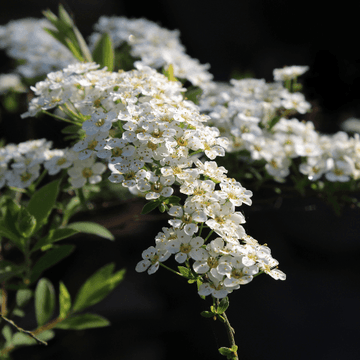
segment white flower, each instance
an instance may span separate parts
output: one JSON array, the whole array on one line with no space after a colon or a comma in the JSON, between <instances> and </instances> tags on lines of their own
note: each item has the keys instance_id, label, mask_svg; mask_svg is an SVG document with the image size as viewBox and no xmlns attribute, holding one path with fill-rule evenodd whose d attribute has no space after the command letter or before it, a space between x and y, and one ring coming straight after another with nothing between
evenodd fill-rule
<instances>
[{"instance_id":1,"label":"white flower","mask_svg":"<svg viewBox=\"0 0 360 360\"><path fill-rule=\"evenodd\" d=\"M136 266L135 270L138 272L143 272L147 270L148 274L150 275L154 273L158 270L159 266L159 262L163 262L167 260L171 254L167 251L158 249L152 246L149 247L149 248L143 251L142 256L144 260L140 261Z\"/></svg>"}]
</instances>

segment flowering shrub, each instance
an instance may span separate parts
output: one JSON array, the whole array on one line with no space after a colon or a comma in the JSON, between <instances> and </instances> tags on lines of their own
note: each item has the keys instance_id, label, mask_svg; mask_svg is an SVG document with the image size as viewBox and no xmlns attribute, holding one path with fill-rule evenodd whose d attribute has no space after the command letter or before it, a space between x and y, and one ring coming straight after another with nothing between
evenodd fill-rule
<instances>
[{"instance_id":1,"label":"flowering shrub","mask_svg":"<svg viewBox=\"0 0 360 360\"><path fill-rule=\"evenodd\" d=\"M213 81L208 68L186 54L177 31L169 31L147 20L101 17L89 41L89 48L66 11L60 5L58 17L49 11L44 12L47 20L24 19L0 27L0 44L12 57L26 61L15 70L25 78L41 77L30 88L34 94L22 118L47 115L67 123L63 130L70 145L65 149L52 149L52 142L42 138L0 147L0 181L2 212L0 235L24 253L25 263L19 264L7 261L1 266L0 276L5 285L9 284L28 301L34 295L29 287L37 281L35 302L39 327L33 333L19 328L2 307L2 318L21 331L13 336L9 325L2 324L5 340L1 354L5 356L17 346L27 344L28 334L40 343L54 336L51 328L76 329L108 325L106 320L94 314L74 314L101 300L121 282L124 271L114 273L112 264L101 269L82 286L73 305L64 284L60 283L60 315L50 322L55 304L52 282L44 278L38 280L45 269L71 253L72 246L53 244L78 232L94 233L112 240L112 235L99 225L88 223L71 223L70 218L77 210L86 208L86 196L90 197L95 185L106 185L105 179L128 189L134 195L143 197L148 201L142 210L143 215L156 209L169 214L168 227L163 227L135 267L137 272L155 273L161 266L196 284L201 297L212 296L214 305L203 316L223 320L228 331L230 347L218 350L229 359L237 359L237 349L230 324L225 312L229 304L228 295L264 272L275 279L285 280L285 274L277 268L278 261L273 258L269 247L259 242L245 232L245 216L238 208L244 204L251 206L253 193L242 185L243 181L256 178L255 190L266 181L273 181L275 188L286 182L293 170L294 188L303 193L309 188L315 191L329 191L329 183L346 183L349 191L357 190L360 165L359 136L350 137L343 132L331 136L318 134L311 122L302 122L293 116L310 111L310 105L301 93L297 78L307 70L303 65L274 70L274 84L255 79L231 80L230 84L219 84ZM179 266L175 271L163 263L173 255ZM9 81L9 91L24 91L21 83ZM41 259L32 266L33 252L46 252ZM38 190L46 174L57 178ZM50 299L50 310L45 310L40 300L42 296ZM238 167L244 170L232 175L230 170ZM56 208L62 217L52 216ZM192 84L189 88L184 87L186 81ZM222 157L224 166L219 163L218 157ZM52 260L43 265L45 257Z\"/></svg>"}]
</instances>

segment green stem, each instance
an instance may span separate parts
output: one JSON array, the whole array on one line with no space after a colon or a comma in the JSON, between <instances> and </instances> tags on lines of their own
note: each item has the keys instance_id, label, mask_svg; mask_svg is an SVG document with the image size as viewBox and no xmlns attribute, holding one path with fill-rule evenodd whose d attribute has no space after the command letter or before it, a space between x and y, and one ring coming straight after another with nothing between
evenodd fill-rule
<instances>
[{"instance_id":1,"label":"green stem","mask_svg":"<svg viewBox=\"0 0 360 360\"><path fill-rule=\"evenodd\" d=\"M204 243L207 241L214 231L215 230L211 230L207 236L204 241Z\"/></svg>"},{"instance_id":2,"label":"green stem","mask_svg":"<svg viewBox=\"0 0 360 360\"><path fill-rule=\"evenodd\" d=\"M76 125L76 123L72 121L62 117L56 115L49 112L45 110L42 110L42 113L44 113L59 120L67 122L74 125L75 123Z\"/></svg>"},{"instance_id":3,"label":"green stem","mask_svg":"<svg viewBox=\"0 0 360 360\"><path fill-rule=\"evenodd\" d=\"M182 274L172 269L165 265L161 262L159 262L160 266L161 266L174 273L182 277L184 277Z\"/></svg>"},{"instance_id":4,"label":"green stem","mask_svg":"<svg viewBox=\"0 0 360 360\"><path fill-rule=\"evenodd\" d=\"M236 346L235 339L234 337L235 331L231 325L225 312L224 311L221 315L224 319L225 320L224 323L227 333L230 344L230 348L232 348L234 346ZM234 353L235 357L232 359L236 360L239 360L239 358L236 350ZM219 307L220 302L217 298L216 301L217 307Z\"/></svg>"}]
</instances>

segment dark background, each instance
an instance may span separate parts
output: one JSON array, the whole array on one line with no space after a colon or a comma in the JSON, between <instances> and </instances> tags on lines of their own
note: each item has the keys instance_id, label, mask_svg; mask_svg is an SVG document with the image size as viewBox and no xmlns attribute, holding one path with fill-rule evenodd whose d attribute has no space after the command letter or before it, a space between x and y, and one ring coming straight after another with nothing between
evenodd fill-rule
<instances>
[{"instance_id":1,"label":"dark background","mask_svg":"<svg viewBox=\"0 0 360 360\"><path fill-rule=\"evenodd\" d=\"M284 283L264 275L230 295L229 319L235 330L241 360L359 359L358 332L360 291L359 286L359 210L347 209L341 218L337 218L329 208L313 199L285 202L277 209L258 205L255 192L253 206L244 208L247 232L263 243L267 243L288 278ZM358 42L358 8L343 1L332 8L329 4L315 8L315 2L263 1L155 1L147 2L80 0L65 3L74 14L79 30L87 36L100 15L115 15L133 18L144 17L170 29L179 29L189 55L211 65L215 80L228 81L233 71L251 71L254 77L272 81L272 69L286 65L309 65L311 70L303 76L304 94L317 110L312 118L321 131L332 132L339 130L338 123L351 116L360 117L359 96L360 52ZM215 349L228 345L223 326L198 315L209 305L197 296L195 287L162 270L151 276L136 273L134 267L141 258L142 250L153 244L154 237L167 222L163 217L141 216L141 221L135 219L142 206L141 199L125 202L99 215L95 212L92 219L109 227L116 237L115 243L91 237L73 239L77 251L45 275L56 284L62 279L74 297L80 284L98 268L110 262L115 262L119 268L127 267L126 278L110 297L90 310L111 319L112 327L75 332L57 330L55 339L50 341L49 346L20 349L14 352L14 359L78 359L87 358L136 360L191 359L222 359ZM40 16L41 10L48 7L56 13L57 1L13 1L7 3L0 15L0 24L5 24L11 19ZM7 138L22 141L20 128L9 127ZM18 323L30 329L35 327L34 319L24 321Z\"/></svg>"}]
</instances>

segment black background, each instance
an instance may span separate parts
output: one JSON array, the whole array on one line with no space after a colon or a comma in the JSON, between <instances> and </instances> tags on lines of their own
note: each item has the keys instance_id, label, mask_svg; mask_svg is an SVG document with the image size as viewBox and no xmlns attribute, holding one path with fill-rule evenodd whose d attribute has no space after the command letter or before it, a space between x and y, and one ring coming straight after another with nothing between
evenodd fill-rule
<instances>
[{"instance_id":1,"label":"black background","mask_svg":"<svg viewBox=\"0 0 360 360\"><path fill-rule=\"evenodd\" d=\"M243 209L247 218L246 231L263 243L267 243L288 278L284 283L263 275L231 294L228 316L235 330L241 360L280 360L297 359L358 360L360 353L358 345L360 252L359 225L359 210L347 209L341 218L335 217L328 208L312 199L285 203L279 209L259 207L255 192L252 207ZM233 71L251 71L254 77L272 81L272 69L286 65L309 65L311 70L303 77L304 91L308 99L319 109L313 118L321 132L337 131L339 122L351 116L360 116L359 97L360 52L358 42L358 8L345 2L316 8L315 2L263 1L155 1L147 2L80 0L64 3L74 14L77 25L84 35L89 35L99 15L115 15L133 18L144 17L170 29L179 29L189 55L211 65L215 80L227 81ZM109 227L117 237L115 243L91 237L74 239L77 249L74 254L44 275L56 282L63 280L74 297L80 284L98 268L110 262L115 262L118 268L127 267L126 278L110 297L90 310L111 319L112 327L75 332L57 330L55 339L50 341L49 346L20 349L14 352L14 359L78 359L87 358L135 360L190 359L222 359L215 349L228 344L222 325L203 318L198 314L209 305L197 296L195 287L162 270L151 276L136 273L134 267L141 258L142 250L153 244L154 237L167 222L163 217L141 216L141 220L136 220L142 205L140 200L126 202L92 219ZM13 1L7 3L0 15L0 24L6 24L9 20L31 16L40 18L40 11L48 7L56 13L57 1ZM9 126L6 138L24 141L20 129ZM30 329L35 327L34 319L19 320L19 324ZM304 211L305 207L312 204L316 204L316 211ZM7 71L5 61L2 70Z\"/></svg>"}]
</instances>

